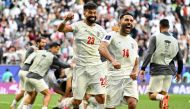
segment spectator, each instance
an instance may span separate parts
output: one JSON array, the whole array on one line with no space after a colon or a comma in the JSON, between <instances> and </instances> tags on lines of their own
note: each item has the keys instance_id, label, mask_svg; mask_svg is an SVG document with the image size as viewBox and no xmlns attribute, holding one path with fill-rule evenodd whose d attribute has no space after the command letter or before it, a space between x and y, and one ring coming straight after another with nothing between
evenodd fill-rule
<instances>
[{"instance_id":1,"label":"spectator","mask_svg":"<svg viewBox=\"0 0 190 109\"><path fill-rule=\"evenodd\" d=\"M182 81L182 82L186 83L190 83L190 73L189 72L185 72L184 74L183 72Z\"/></svg>"},{"instance_id":2,"label":"spectator","mask_svg":"<svg viewBox=\"0 0 190 109\"><path fill-rule=\"evenodd\" d=\"M3 54L4 56L2 57L6 58L6 64L10 64L15 65L15 64L19 65L21 62L21 57L19 53L18 54L15 46L10 46L8 52Z\"/></svg>"},{"instance_id":3,"label":"spectator","mask_svg":"<svg viewBox=\"0 0 190 109\"><path fill-rule=\"evenodd\" d=\"M13 74L9 71L11 70L7 69L6 70L3 74L2 78L2 82L8 83L9 82L11 81L9 80L13 81Z\"/></svg>"}]
</instances>

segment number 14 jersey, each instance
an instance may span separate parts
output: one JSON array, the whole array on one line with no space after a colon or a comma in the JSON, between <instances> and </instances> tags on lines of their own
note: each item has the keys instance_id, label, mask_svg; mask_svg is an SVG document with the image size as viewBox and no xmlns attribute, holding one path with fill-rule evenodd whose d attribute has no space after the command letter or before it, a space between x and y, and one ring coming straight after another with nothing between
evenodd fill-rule
<instances>
[{"instance_id":1,"label":"number 14 jersey","mask_svg":"<svg viewBox=\"0 0 190 109\"><path fill-rule=\"evenodd\" d=\"M121 69L115 69L109 61L108 65L108 69L111 74L107 74L109 75L114 76L129 76L134 66L136 58L138 58L138 45L136 41L130 36L132 35L123 36L121 35L117 32L110 32L104 37L102 41L104 41L108 43L108 49L110 53L121 65Z\"/></svg>"}]
</instances>

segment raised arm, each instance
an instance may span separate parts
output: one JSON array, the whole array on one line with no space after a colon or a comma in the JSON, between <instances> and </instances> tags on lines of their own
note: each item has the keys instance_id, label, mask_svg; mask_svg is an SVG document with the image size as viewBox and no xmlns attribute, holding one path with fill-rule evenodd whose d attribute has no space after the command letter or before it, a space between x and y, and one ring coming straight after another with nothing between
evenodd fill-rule
<instances>
[{"instance_id":1,"label":"raised arm","mask_svg":"<svg viewBox=\"0 0 190 109\"><path fill-rule=\"evenodd\" d=\"M74 18L74 14L72 13L68 13L70 14L66 15L64 20L59 26L57 30L57 31L62 32L73 32L73 30L71 26L72 25L67 25L67 23L66 25L67 21L72 20Z\"/></svg>"}]
</instances>

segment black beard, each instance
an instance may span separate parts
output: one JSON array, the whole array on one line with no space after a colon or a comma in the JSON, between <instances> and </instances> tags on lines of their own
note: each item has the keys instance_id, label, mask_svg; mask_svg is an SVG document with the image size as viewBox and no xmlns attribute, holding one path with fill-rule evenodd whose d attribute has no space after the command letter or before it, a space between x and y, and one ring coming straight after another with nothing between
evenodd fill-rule
<instances>
[{"instance_id":1,"label":"black beard","mask_svg":"<svg viewBox=\"0 0 190 109\"><path fill-rule=\"evenodd\" d=\"M87 19L86 19L88 23L92 24L96 22L96 17L89 16L91 17L87 17ZM94 20L91 19L94 18Z\"/></svg>"},{"instance_id":2,"label":"black beard","mask_svg":"<svg viewBox=\"0 0 190 109\"><path fill-rule=\"evenodd\" d=\"M126 25L122 25L121 29L124 31L126 30L124 29L128 26ZM130 28L130 32L129 33L132 31L133 27L131 24Z\"/></svg>"}]
</instances>

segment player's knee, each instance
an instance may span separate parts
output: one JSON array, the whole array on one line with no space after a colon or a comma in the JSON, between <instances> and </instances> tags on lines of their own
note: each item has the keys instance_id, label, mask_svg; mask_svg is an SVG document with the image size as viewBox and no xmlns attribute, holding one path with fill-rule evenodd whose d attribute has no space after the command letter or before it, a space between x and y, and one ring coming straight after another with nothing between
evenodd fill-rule
<instances>
[{"instance_id":1,"label":"player's knee","mask_svg":"<svg viewBox=\"0 0 190 109\"><path fill-rule=\"evenodd\" d=\"M160 92L159 93L159 94L166 95L167 95L167 92L166 91L162 91Z\"/></svg>"},{"instance_id":2,"label":"player's knee","mask_svg":"<svg viewBox=\"0 0 190 109\"><path fill-rule=\"evenodd\" d=\"M137 104L137 99L132 97L128 98L129 97L125 97L126 100L129 108L131 109L135 109Z\"/></svg>"},{"instance_id":3,"label":"player's knee","mask_svg":"<svg viewBox=\"0 0 190 109\"><path fill-rule=\"evenodd\" d=\"M128 102L128 106L132 108L132 109L136 108L137 102L136 100L132 100Z\"/></svg>"},{"instance_id":4,"label":"player's knee","mask_svg":"<svg viewBox=\"0 0 190 109\"><path fill-rule=\"evenodd\" d=\"M50 96L51 93L50 93L49 89L46 89L41 92L44 96Z\"/></svg>"},{"instance_id":5,"label":"player's knee","mask_svg":"<svg viewBox=\"0 0 190 109\"><path fill-rule=\"evenodd\" d=\"M97 95L95 96L96 100L99 104L104 104L105 100L105 96L101 94L102 95Z\"/></svg>"},{"instance_id":6,"label":"player's knee","mask_svg":"<svg viewBox=\"0 0 190 109\"><path fill-rule=\"evenodd\" d=\"M149 94L149 99L152 100L156 100L155 95L153 94Z\"/></svg>"}]
</instances>

